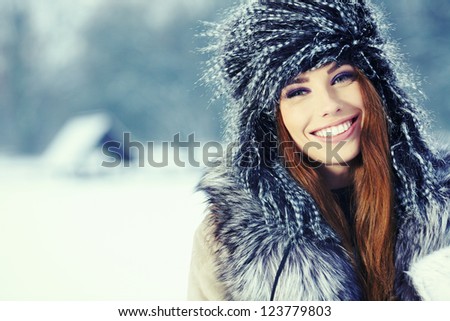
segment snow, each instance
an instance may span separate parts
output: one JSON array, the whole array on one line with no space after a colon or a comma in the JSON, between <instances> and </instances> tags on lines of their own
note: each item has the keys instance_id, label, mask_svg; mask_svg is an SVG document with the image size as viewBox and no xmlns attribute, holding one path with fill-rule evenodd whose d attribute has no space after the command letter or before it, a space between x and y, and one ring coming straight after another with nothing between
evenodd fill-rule
<instances>
[{"instance_id":1,"label":"snow","mask_svg":"<svg viewBox=\"0 0 450 321\"><path fill-rule=\"evenodd\" d=\"M53 139L50 144L46 149L43 157L56 166L63 166L69 164L75 164L80 161L85 157L100 143L103 136L106 135L113 125L112 119L107 113L91 113L89 114L79 115L70 119Z\"/></svg>"},{"instance_id":2,"label":"snow","mask_svg":"<svg viewBox=\"0 0 450 321\"><path fill-rule=\"evenodd\" d=\"M193 233L204 215L203 195L193 192L201 173L199 169L188 168L129 168L113 169L110 175L80 177L56 173L42 164L39 159L23 159L1 157L0 162L0 255L1 266L0 283L0 300L184 300L187 288L187 281Z\"/></svg>"}]
</instances>

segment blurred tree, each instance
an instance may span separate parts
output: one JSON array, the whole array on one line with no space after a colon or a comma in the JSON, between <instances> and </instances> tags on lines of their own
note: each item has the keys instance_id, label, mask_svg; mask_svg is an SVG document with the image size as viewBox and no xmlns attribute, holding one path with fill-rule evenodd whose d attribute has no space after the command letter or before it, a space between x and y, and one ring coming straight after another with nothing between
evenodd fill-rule
<instances>
[{"instance_id":1,"label":"blurred tree","mask_svg":"<svg viewBox=\"0 0 450 321\"><path fill-rule=\"evenodd\" d=\"M0 37L0 46L1 50L0 57L0 134L2 138L0 142L0 149L7 150L12 153L22 153L31 154L41 152L64 121L62 117L61 111L69 112L69 108L63 104L59 104L62 97L61 85L65 83L58 72L56 80L52 72L52 67L43 62L46 48L50 43L45 41L36 29L33 20L33 10L28 2L4 1L0 3L1 30Z\"/></svg>"},{"instance_id":2,"label":"blurred tree","mask_svg":"<svg viewBox=\"0 0 450 321\"><path fill-rule=\"evenodd\" d=\"M35 143L35 135L33 135L33 129L29 127L30 120L36 116L35 110L30 106L32 91L30 88L32 81L31 71L32 67L29 54L33 44L33 40L32 31L29 24L29 13L26 8L15 3L10 3L9 6L4 6L1 14L3 20L1 45L2 49L2 60L0 98L0 111L1 115L0 120L0 135L2 136L3 146L7 146L14 151L21 150L32 150Z\"/></svg>"},{"instance_id":3,"label":"blurred tree","mask_svg":"<svg viewBox=\"0 0 450 321\"><path fill-rule=\"evenodd\" d=\"M195 83L198 77L201 56L194 53L195 49L194 36L196 32L195 26L197 22L180 9L173 11L164 24L157 27L153 26L150 21L152 5L145 1L129 3L112 1L104 4L87 26L85 31L87 43L85 55L81 64L85 74L84 94L90 108L102 108L114 114L141 139L150 140L170 140L178 132L184 135L194 132L201 137L217 137L218 123L214 111L207 109L208 97L201 94Z\"/></svg>"}]
</instances>

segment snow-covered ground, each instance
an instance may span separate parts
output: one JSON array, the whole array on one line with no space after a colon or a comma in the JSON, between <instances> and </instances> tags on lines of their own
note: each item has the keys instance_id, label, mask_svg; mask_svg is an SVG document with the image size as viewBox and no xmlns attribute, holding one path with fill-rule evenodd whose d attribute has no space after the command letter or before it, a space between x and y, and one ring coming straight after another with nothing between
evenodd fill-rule
<instances>
[{"instance_id":1,"label":"snow-covered ground","mask_svg":"<svg viewBox=\"0 0 450 321\"><path fill-rule=\"evenodd\" d=\"M204 213L203 195L193 192L201 173L199 169L163 168L132 168L116 170L115 174L80 177L58 173L42 165L38 159L26 159L1 157L0 165L0 300L185 300L192 236Z\"/></svg>"}]
</instances>

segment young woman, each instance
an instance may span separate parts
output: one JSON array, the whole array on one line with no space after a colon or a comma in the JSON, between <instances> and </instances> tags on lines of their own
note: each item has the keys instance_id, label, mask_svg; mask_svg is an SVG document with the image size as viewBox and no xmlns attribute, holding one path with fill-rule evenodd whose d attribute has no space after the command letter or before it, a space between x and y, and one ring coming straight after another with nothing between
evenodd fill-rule
<instances>
[{"instance_id":1,"label":"young woman","mask_svg":"<svg viewBox=\"0 0 450 321\"><path fill-rule=\"evenodd\" d=\"M214 40L208 49L212 54L205 80L214 84L218 94L228 99L227 120L227 139L235 148L206 173L198 187L206 193L209 205L207 216L195 235L188 298L200 300L414 300L433 298L424 285L429 277L441 284L449 284L450 273L445 260L450 254L450 195L449 154L431 149L423 130L425 117L418 104L414 77L399 58L395 45L388 39L381 13L368 1L260 1L244 2L229 12L226 18L208 33Z\"/></svg>"}]
</instances>

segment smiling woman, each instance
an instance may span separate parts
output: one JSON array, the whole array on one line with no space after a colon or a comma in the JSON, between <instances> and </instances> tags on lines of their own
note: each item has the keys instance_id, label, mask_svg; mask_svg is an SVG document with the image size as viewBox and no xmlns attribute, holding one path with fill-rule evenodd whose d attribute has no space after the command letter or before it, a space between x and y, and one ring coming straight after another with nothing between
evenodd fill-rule
<instances>
[{"instance_id":1,"label":"smiling woman","mask_svg":"<svg viewBox=\"0 0 450 321\"><path fill-rule=\"evenodd\" d=\"M240 148L234 149L204 175L198 188L207 194L209 212L195 236L188 298L202 300L416 300L431 298L421 285L427 278L427 269L437 269L443 281L450 271L443 255L450 246L450 189L449 152L432 149L422 125L428 120L415 98L417 88L398 79L416 79L408 71L388 35L382 12L369 1L334 1L330 0L264 1L248 0L229 12L224 20L206 33L213 37L209 49L212 54L204 79L214 85L218 93L228 99L226 137Z\"/></svg>"},{"instance_id":2,"label":"smiling woman","mask_svg":"<svg viewBox=\"0 0 450 321\"><path fill-rule=\"evenodd\" d=\"M280 147L283 157L292 166L286 166L293 178L310 193L317 203L325 219L339 235L343 245L349 251L355 253L354 259L360 270L359 278L372 298L391 292L395 272L393 259L394 229L392 206L393 193L388 138L388 129L381 101L376 91L363 73L348 65L340 66L333 63L315 70L301 74L294 83L282 89L279 110L277 116L278 136L281 141L292 141L300 152L308 158L298 158L299 153L292 149ZM371 177L371 184L367 184L367 177ZM330 153L333 147L337 153ZM301 95L291 95L301 91ZM313 145L317 148L307 148Z\"/></svg>"},{"instance_id":3,"label":"smiling woman","mask_svg":"<svg viewBox=\"0 0 450 321\"><path fill-rule=\"evenodd\" d=\"M289 85L282 89L280 101L280 116L290 135L298 147L314 160L329 165L335 164L340 165L345 165L359 154L361 127L363 119L364 109L360 88L355 69L348 65L339 66L332 64L302 74L295 78L294 83ZM330 158L326 153L330 150L324 145L329 144L335 145L340 142L344 142L339 150L339 159Z\"/></svg>"}]
</instances>

